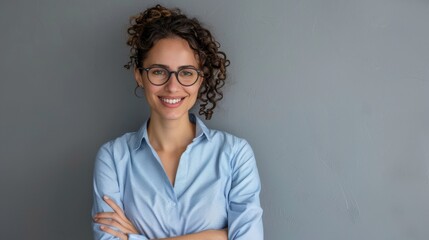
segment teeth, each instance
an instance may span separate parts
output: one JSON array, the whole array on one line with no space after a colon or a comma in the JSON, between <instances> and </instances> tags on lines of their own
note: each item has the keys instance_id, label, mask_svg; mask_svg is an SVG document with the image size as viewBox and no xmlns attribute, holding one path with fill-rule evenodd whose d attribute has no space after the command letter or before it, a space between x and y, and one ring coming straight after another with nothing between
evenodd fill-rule
<instances>
[{"instance_id":1,"label":"teeth","mask_svg":"<svg viewBox=\"0 0 429 240\"><path fill-rule=\"evenodd\" d=\"M175 104L181 101L183 99L177 98L179 99L171 99L161 98L162 101L170 104Z\"/></svg>"}]
</instances>

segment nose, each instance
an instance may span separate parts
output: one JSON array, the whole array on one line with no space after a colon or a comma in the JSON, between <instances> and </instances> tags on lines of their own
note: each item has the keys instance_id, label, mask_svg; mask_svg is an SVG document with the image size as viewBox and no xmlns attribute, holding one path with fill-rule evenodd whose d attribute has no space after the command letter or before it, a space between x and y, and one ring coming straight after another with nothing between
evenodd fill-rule
<instances>
[{"instance_id":1,"label":"nose","mask_svg":"<svg viewBox=\"0 0 429 240\"><path fill-rule=\"evenodd\" d=\"M165 87L168 91L173 92L177 91L181 86L177 78L177 74L174 73L176 72L172 72L170 76L170 77L165 85Z\"/></svg>"}]
</instances>

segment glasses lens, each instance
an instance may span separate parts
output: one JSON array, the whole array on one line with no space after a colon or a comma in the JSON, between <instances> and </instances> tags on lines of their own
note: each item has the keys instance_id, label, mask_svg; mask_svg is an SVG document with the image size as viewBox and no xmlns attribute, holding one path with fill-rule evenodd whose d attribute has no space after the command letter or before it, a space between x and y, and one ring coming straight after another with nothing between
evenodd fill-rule
<instances>
[{"instance_id":1,"label":"glasses lens","mask_svg":"<svg viewBox=\"0 0 429 240\"><path fill-rule=\"evenodd\" d=\"M196 69L188 68L186 69L182 69L179 71L178 72L179 82L183 85L191 85L195 83L199 76L198 72Z\"/></svg>"},{"instance_id":2,"label":"glasses lens","mask_svg":"<svg viewBox=\"0 0 429 240\"><path fill-rule=\"evenodd\" d=\"M149 81L156 85L160 85L166 82L168 79L169 74L167 70L162 68L151 68L150 70L149 68L148 75Z\"/></svg>"}]
</instances>

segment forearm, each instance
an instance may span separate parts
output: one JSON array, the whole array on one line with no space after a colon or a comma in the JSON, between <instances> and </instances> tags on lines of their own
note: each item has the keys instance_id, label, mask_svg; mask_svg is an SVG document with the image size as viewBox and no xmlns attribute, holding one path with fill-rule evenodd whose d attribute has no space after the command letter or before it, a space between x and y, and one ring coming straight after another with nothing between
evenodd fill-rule
<instances>
[{"instance_id":1,"label":"forearm","mask_svg":"<svg viewBox=\"0 0 429 240\"><path fill-rule=\"evenodd\" d=\"M232 163L233 171L231 189L229 193L228 206L228 239L233 240L264 240L263 232L262 215L263 211L261 207L259 198L261 187L259 176L253 152L250 146L247 142L243 141L240 146L238 152Z\"/></svg>"},{"instance_id":2,"label":"forearm","mask_svg":"<svg viewBox=\"0 0 429 240\"><path fill-rule=\"evenodd\" d=\"M196 233L190 234L174 237L158 239L159 240L227 240L227 231L228 230L225 229L221 230L208 230Z\"/></svg>"}]
</instances>

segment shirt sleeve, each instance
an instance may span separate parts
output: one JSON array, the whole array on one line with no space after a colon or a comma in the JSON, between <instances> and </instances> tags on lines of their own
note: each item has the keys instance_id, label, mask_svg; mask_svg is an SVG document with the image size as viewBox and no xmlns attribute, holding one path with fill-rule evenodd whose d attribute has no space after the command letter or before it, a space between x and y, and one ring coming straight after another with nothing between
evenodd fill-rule
<instances>
[{"instance_id":1,"label":"shirt sleeve","mask_svg":"<svg viewBox=\"0 0 429 240\"><path fill-rule=\"evenodd\" d=\"M107 143L101 147L97 154L94 167L93 186L93 199L92 216L99 212L113 212L112 208L103 201L103 196L107 196L113 200L123 209L123 203L121 197L119 184L117 170L112 152L112 148L110 143ZM95 240L117 240L118 238L102 231L100 228L100 224L92 222L93 234ZM129 234L129 240L149 240L144 235Z\"/></svg>"},{"instance_id":2,"label":"shirt sleeve","mask_svg":"<svg viewBox=\"0 0 429 240\"><path fill-rule=\"evenodd\" d=\"M259 196L261 188L260 180L259 176L253 151L248 143L243 139L238 146L238 149L232 161L232 174L231 189L229 193L228 200L228 239L233 240L263 240L263 232L262 213L263 211L260 205L260 201Z\"/></svg>"}]
</instances>

